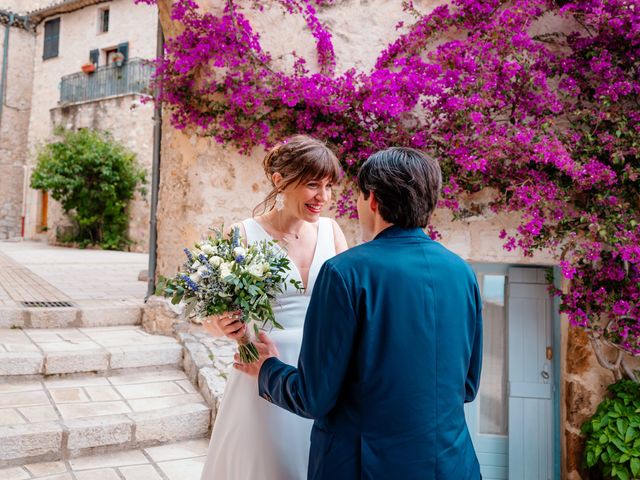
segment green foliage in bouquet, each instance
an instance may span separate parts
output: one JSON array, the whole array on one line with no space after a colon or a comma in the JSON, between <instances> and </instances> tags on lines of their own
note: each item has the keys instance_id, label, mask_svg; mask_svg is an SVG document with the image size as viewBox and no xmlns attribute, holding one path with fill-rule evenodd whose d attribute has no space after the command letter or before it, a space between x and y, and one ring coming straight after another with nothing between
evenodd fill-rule
<instances>
[{"instance_id":1,"label":"green foliage in bouquet","mask_svg":"<svg viewBox=\"0 0 640 480\"><path fill-rule=\"evenodd\" d=\"M640 478L640 384L629 380L621 380L607 387L612 395L604 399L599 405L595 414L581 426L586 438L584 457L587 467L599 469L607 478L626 480Z\"/></svg>"},{"instance_id":2,"label":"green foliage in bouquet","mask_svg":"<svg viewBox=\"0 0 640 480\"><path fill-rule=\"evenodd\" d=\"M184 303L186 316L196 318L238 310L242 312L242 321L246 324L251 324L257 336L259 328L283 328L275 319L273 308L277 295L283 292L289 283L299 290L303 288L299 281L287 278L290 267L290 260L277 245L275 241L265 241L257 242L245 247L241 243L239 230L236 226L226 238L221 230L213 229L214 235L196 244L192 250L184 249L187 258L178 274L170 278L164 277L159 278L156 294L171 298L173 304ZM247 336L239 342L239 352L243 362L248 363L258 360L258 352Z\"/></svg>"},{"instance_id":3,"label":"green foliage in bouquet","mask_svg":"<svg viewBox=\"0 0 640 480\"><path fill-rule=\"evenodd\" d=\"M94 244L106 249L123 249L131 243L126 236L129 221L127 207L137 188L146 183L146 172L135 164L135 154L117 142L107 133L88 129L72 131L59 127L54 131L59 140L43 146L38 153L38 162L31 179L31 188L48 191L53 198L61 203L65 212L75 224L75 235L68 240L80 243L81 247ZM141 194L145 194L144 188L140 188Z\"/></svg>"}]
</instances>

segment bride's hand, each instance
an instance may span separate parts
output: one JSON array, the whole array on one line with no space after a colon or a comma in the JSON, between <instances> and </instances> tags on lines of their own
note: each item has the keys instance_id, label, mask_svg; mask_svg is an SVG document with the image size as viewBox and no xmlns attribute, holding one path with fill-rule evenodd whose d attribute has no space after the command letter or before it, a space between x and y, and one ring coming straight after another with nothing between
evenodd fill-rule
<instances>
[{"instance_id":1,"label":"bride's hand","mask_svg":"<svg viewBox=\"0 0 640 480\"><path fill-rule=\"evenodd\" d=\"M242 313L239 311L234 311L216 315L212 315L204 319L203 324L204 329L213 336L218 336L223 335L234 340L238 340L244 336L246 332L246 324L243 323L241 319Z\"/></svg>"}]
</instances>

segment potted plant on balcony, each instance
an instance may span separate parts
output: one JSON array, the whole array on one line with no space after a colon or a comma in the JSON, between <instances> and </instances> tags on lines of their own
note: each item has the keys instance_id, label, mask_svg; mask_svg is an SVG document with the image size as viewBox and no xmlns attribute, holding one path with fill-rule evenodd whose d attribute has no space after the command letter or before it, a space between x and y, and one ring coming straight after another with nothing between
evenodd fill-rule
<instances>
[{"instance_id":1,"label":"potted plant on balcony","mask_svg":"<svg viewBox=\"0 0 640 480\"><path fill-rule=\"evenodd\" d=\"M95 64L91 62L86 62L88 63L83 64L81 68L81 69L84 73L89 74L94 72L96 68L96 66Z\"/></svg>"},{"instance_id":2,"label":"potted plant on balcony","mask_svg":"<svg viewBox=\"0 0 640 480\"><path fill-rule=\"evenodd\" d=\"M124 63L124 55L120 52L115 52L111 58L113 63L118 67L122 67Z\"/></svg>"}]
</instances>

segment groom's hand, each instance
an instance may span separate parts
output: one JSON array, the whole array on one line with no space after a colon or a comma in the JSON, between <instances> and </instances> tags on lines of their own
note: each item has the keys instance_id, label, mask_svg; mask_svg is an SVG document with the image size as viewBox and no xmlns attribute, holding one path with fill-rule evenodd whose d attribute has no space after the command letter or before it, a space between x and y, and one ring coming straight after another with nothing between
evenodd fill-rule
<instances>
[{"instance_id":1,"label":"groom's hand","mask_svg":"<svg viewBox=\"0 0 640 480\"><path fill-rule=\"evenodd\" d=\"M278 357L279 353L275 345L264 332L260 332L259 337L259 341L255 341L254 344L258 350L259 356L258 360L249 364L242 363L238 354L234 354L234 368L254 377L257 377L264 362L269 358L274 357Z\"/></svg>"}]
</instances>

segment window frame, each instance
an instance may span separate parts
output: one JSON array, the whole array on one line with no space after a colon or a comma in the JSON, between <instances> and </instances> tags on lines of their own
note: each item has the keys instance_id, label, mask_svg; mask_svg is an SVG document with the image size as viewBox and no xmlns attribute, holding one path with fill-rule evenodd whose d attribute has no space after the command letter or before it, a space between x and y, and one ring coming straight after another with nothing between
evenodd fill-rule
<instances>
[{"instance_id":1,"label":"window frame","mask_svg":"<svg viewBox=\"0 0 640 480\"><path fill-rule=\"evenodd\" d=\"M42 55L43 61L59 57L60 51L61 16L44 21L43 44L43 53ZM57 24L57 31L54 35L48 28L52 29L55 27L49 27L49 26ZM55 40L55 48L51 47Z\"/></svg>"}]
</instances>

